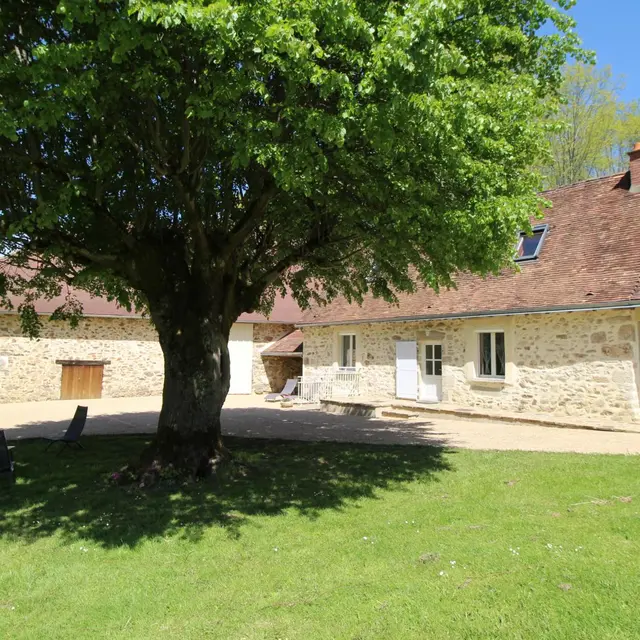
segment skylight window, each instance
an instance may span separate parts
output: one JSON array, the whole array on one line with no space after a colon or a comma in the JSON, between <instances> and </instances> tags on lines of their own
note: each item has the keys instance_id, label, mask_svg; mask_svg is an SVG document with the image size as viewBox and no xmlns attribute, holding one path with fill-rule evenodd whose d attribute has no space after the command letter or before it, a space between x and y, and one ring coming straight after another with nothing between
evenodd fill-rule
<instances>
[{"instance_id":1,"label":"skylight window","mask_svg":"<svg viewBox=\"0 0 640 640\"><path fill-rule=\"evenodd\" d=\"M533 227L531 234L521 233L518 241L515 258L516 261L522 261L536 259L538 256L548 229L548 225L540 225Z\"/></svg>"}]
</instances>

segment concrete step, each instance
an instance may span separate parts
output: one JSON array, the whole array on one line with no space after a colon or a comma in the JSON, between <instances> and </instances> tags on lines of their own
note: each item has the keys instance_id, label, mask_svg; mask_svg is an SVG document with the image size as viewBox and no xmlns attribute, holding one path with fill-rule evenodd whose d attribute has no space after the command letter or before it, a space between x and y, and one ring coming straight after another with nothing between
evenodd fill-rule
<instances>
[{"instance_id":1,"label":"concrete step","mask_svg":"<svg viewBox=\"0 0 640 640\"><path fill-rule=\"evenodd\" d=\"M407 419L411 418L418 417L418 413L400 410L390 409L383 409L380 413L381 417L393 418L400 419Z\"/></svg>"},{"instance_id":2,"label":"concrete step","mask_svg":"<svg viewBox=\"0 0 640 640\"><path fill-rule=\"evenodd\" d=\"M376 414L376 406L372 404L357 403L351 402L347 402L336 400L321 400L321 409L329 413L358 416L363 417L374 417Z\"/></svg>"},{"instance_id":3,"label":"concrete step","mask_svg":"<svg viewBox=\"0 0 640 640\"><path fill-rule=\"evenodd\" d=\"M608 421L589 421L585 419L541 414L535 414L499 412L493 412L488 410L456 407L440 404L422 404L415 407L408 407L400 403L391 403L389 410L398 411L410 411L415 410L420 416L429 415L452 416L468 420L497 421L518 424L530 424L540 426L613 432L640 433L640 423L616 423Z\"/></svg>"}]
</instances>

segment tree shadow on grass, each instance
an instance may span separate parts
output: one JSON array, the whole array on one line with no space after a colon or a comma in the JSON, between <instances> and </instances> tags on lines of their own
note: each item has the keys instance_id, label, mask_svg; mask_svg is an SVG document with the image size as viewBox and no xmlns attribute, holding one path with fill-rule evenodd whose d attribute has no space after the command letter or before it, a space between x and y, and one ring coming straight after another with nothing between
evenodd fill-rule
<instances>
[{"instance_id":1,"label":"tree shadow on grass","mask_svg":"<svg viewBox=\"0 0 640 640\"><path fill-rule=\"evenodd\" d=\"M375 445L328 442L307 442L228 437L226 441L235 455L235 461L216 478L197 483L165 485L149 490L114 486L108 482L109 474L137 456L149 440L149 436L93 436L82 440L87 448L84 452L45 453L43 442L22 441L17 449L17 485L0 489L0 537L29 542L57 534L70 542L80 539L92 541L105 547L134 546L144 540L179 534L196 541L210 525L223 527L230 537L238 537L253 515L277 516L291 509L312 519L325 509L341 509L362 498L377 498L384 490L401 490L407 481L435 481L439 473L451 469L442 448L430 446Z\"/></svg>"}]
</instances>

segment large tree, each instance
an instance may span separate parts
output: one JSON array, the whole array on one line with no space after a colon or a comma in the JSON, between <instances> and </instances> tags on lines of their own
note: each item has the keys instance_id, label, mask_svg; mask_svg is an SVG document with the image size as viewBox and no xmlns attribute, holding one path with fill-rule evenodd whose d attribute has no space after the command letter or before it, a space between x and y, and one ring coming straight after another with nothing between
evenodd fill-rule
<instances>
[{"instance_id":1,"label":"large tree","mask_svg":"<svg viewBox=\"0 0 640 640\"><path fill-rule=\"evenodd\" d=\"M573 183L585 179L625 171L629 165L627 153L640 138L640 100L628 102L622 100L623 78L614 76L610 67L600 67L578 63L565 67L564 80L561 89L561 107L548 118L548 137L551 153L542 169L546 185L550 187Z\"/></svg>"},{"instance_id":2,"label":"large tree","mask_svg":"<svg viewBox=\"0 0 640 640\"><path fill-rule=\"evenodd\" d=\"M1 11L0 106L0 250L12 264L37 266L35 278L5 268L4 289L50 295L62 281L129 304L146 305L159 336L165 363L163 402L153 454L156 464L172 463L193 473L205 473L221 450L220 411L229 387L228 335L240 312L268 308L276 295L288 288L302 305L318 295L328 299L341 292L355 301L367 292L393 298L393 290L412 290L415 276L429 286L447 285L456 269L487 273L510 259L515 234L539 208L537 175L528 168L544 145L540 122L557 90L566 56L578 51L571 20L562 12L573 0L466 0L190 0L178 1L4 0ZM26 328L38 329L29 302L22 307ZM542 25L554 23L553 35L540 35Z\"/></svg>"}]
</instances>

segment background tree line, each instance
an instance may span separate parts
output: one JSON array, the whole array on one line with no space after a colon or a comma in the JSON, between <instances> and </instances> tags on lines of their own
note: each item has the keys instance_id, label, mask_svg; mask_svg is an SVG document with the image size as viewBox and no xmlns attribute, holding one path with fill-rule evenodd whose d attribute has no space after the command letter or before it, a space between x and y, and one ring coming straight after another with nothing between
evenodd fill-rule
<instances>
[{"instance_id":1,"label":"background tree line","mask_svg":"<svg viewBox=\"0 0 640 640\"><path fill-rule=\"evenodd\" d=\"M573 183L581 180L625 171L628 166L627 153L640 138L640 99L627 102L622 99L623 77L614 76L610 67L596 67L584 64L566 66L560 109L549 120L548 134L550 146L550 155L543 164L541 171L547 188Z\"/></svg>"}]
</instances>

